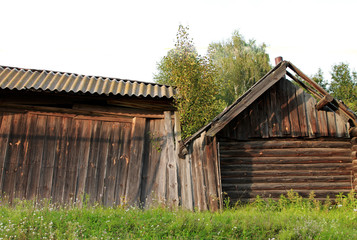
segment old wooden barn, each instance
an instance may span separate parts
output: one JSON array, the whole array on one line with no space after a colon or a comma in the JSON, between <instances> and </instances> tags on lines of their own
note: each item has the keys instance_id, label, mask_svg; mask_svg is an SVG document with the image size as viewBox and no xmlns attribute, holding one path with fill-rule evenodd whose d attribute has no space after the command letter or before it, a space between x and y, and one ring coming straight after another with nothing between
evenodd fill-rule
<instances>
[{"instance_id":1,"label":"old wooden barn","mask_svg":"<svg viewBox=\"0 0 357 240\"><path fill-rule=\"evenodd\" d=\"M0 66L0 192L2 197L25 199L50 199L56 203L82 202L85 196L91 203L98 202L108 206L119 204L138 205L145 207L156 204L202 210L216 210L222 207L222 199L227 196L234 200L250 201L257 195L276 198L292 189L305 197L313 190L317 198L323 199L328 195L332 197L341 192L346 193L357 186L357 168L352 165L357 163L357 116L342 103L336 100L289 62L283 60L234 103L228 107L211 122L189 138L181 142L179 118L172 104L175 91L172 87L150 83L42 70L34 70Z\"/></svg>"},{"instance_id":2,"label":"old wooden barn","mask_svg":"<svg viewBox=\"0 0 357 240\"><path fill-rule=\"evenodd\" d=\"M14 198L25 199L39 199L46 198L58 203L67 203L73 201L82 201L83 197L89 198L90 202L98 202L106 205L121 204L137 204L141 203L145 206L153 202L178 204L177 160L173 158L175 151L174 133L179 127L175 125L175 116L172 102L175 89L169 86L133 81L42 70L34 70L0 66L0 192L2 197L7 197L11 202Z\"/></svg>"},{"instance_id":3,"label":"old wooden barn","mask_svg":"<svg viewBox=\"0 0 357 240\"><path fill-rule=\"evenodd\" d=\"M306 198L312 190L316 193L316 198L323 199L328 195L333 198L340 192L345 193L356 187L357 164L356 153L357 147L356 132L357 116L343 104L332 97L291 63L286 61L282 61L233 104L228 107L211 122L191 137L185 140L181 148L181 157L185 159L186 169L189 176L183 175L183 179L187 179L185 197L191 201L182 202L187 208L208 209L214 210L222 206L222 198L229 197L234 201L250 201L256 196L276 198L292 189Z\"/></svg>"}]
</instances>

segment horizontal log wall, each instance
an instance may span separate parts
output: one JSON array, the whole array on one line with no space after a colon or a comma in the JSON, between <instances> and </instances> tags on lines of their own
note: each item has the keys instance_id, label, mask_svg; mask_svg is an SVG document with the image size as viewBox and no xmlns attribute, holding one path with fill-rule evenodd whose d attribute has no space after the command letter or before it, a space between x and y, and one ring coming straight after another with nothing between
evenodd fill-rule
<instances>
[{"instance_id":1,"label":"horizontal log wall","mask_svg":"<svg viewBox=\"0 0 357 240\"><path fill-rule=\"evenodd\" d=\"M176 206L180 203L179 193L178 158L175 149L175 137L173 117L172 112L166 112L162 118L140 118L116 117L106 118L56 113L22 111L17 113L5 112L0 113L0 193L11 201L15 198L24 199L38 199L47 198L58 203L68 203L72 201L81 201L83 196L88 196L91 203L98 202L108 206L116 204L124 204L149 206L156 203L164 203L165 205Z\"/></svg>"},{"instance_id":2,"label":"horizontal log wall","mask_svg":"<svg viewBox=\"0 0 357 240\"><path fill-rule=\"evenodd\" d=\"M349 138L348 130L350 125L338 115L331 111L317 111L315 107L317 102L313 97L289 81L283 78L274 85L226 126L218 135L220 139L230 139L243 140L261 138L294 137L315 138L324 137Z\"/></svg>"},{"instance_id":3,"label":"horizontal log wall","mask_svg":"<svg viewBox=\"0 0 357 240\"><path fill-rule=\"evenodd\" d=\"M351 156L353 164L354 178L354 188L356 192L357 190L357 137L353 137L351 141L352 146L351 151Z\"/></svg>"},{"instance_id":4,"label":"horizontal log wall","mask_svg":"<svg viewBox=\"0 0 357 240\"><path fill-rule=\"evenodd\" d=\"M233 200L239 200L248 201L256 196L277 198L281 195L292 189L306 198L312 190L315 192L317 198L323 199L328 195L332 197L341 192L345 193L351 191L353 178L351 152L351 143L349 139L345 140L328 139L308 140L298 140L290 138L289 139L248 141L232 141L220 142L220 157L222 181L222 190Z\"/></svg>"}]
</instances>

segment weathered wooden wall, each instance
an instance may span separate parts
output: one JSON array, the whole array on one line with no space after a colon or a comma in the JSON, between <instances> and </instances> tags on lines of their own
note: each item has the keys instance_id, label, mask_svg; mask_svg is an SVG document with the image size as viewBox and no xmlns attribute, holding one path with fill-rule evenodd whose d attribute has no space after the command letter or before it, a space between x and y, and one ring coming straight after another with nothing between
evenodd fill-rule
<instances>
[{"instance_id":1,"label":"weathered wooden wall","mask_svg":"<svg viewBox=\"0 0 357 240\"><path fill-rule=\"evenodd\" d=\"M288 80L282 79L271 88L257 99L254 103L249 106L223 129L216 135L221 139L228 139L245 140L257 138L303 137L304 138L329 137L344 138L349 138L348 130L349 126L348 122L344 120L338 115L331 111L317 111L315 107L316 101L312 96L303 91L303 89L296 86Z\"/></svg>"},{"instance_id":2,"label":"weathered wooden wall","mask_svg":"<svg viewBox=\"0 0 357 240\"><path fill-rule=\"evenodd\" d=\"M352 171L351 148L350 140L321 139L313 140L308 140L290 139L244 141L220 142L220 154L222 181L222 189L233 200L237 200L248 201L256 196L276 198L292 189L307 198L311 190L315 192L317 198L323 199L328 195L333 198L340 192L347 193L352 189L353 175Z\"/></svg>"},{"instance_id":3,"label":"weathered wooden wall","mask_svg":"<svg viewBox=\"0 0 357 240\"><path fill-rule=\"evenodd\" d=\"M68 203L72 201L80 201L84 195L88 195L90 202L98 202L108 206L116 204L143 205L148 206L157 202L177 206L179 202L177 156L175 159L175 137L173 116L171 112L165 112L162 118L120 117L95 117L83 115L33 111L26 111L12 112L8 109L0 113L0 192L11 201L15 198L26 199L38 199L47 198L58 203Z\"/></svg>"},{"instance_id":4,"label":"weathered wooden wall","mask_svg":"<svg viewBox=\"0 0 357 240\"><path fill-rule=\"evenodd\" d=\"M183 190L182 191L185 196L183 203L183 207L190 209L205 210L209 210L214 211L222 207L220 171L219 166L217 146L216 138L207 138L204 131L199 137L192 141L188 149L188 153L185 157L185 159L179 159L182 163L181 168L181 174Z\"/></svg>"},{"instance_id":5,"label":"weathered wooden wall","mask_svg":"<svg viewBox=\"0 0 357 240\"><path fill-rule=\"evenodd\" d=\"M351 155L353 166L354 182L353 180L354 190L357 191L357 137L353 137L351 141Z\"/></svg>"},{"instance_id":6,"label":"weathered wooden wall","mask_svg":"<svg viewBox=\"0 0 357 240\"><path fill-rule=\"evenodd\" d=\"M222 180L222 188L232 200L249 200L257 195L275 198L291 189L295 190L303 196L307 196L313 190L318 198L333 197L340 192L347 192L351 190L353 181L353 174L351 154L351 142L348 131L350 124L332 111L319 111L315 109L316 101L312 96L306 93L300 88L283 78L246 109L217 134L220 145L220 157Z\"/></svg>"}]
</instances>

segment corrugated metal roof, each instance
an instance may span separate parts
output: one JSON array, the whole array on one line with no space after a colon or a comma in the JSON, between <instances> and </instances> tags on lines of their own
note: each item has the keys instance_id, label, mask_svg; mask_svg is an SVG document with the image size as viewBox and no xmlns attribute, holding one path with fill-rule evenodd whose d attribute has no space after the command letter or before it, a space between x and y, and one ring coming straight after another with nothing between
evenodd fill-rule
<instances>
[{"instance_id":1,"label":"corrugated metal roof","mask_svg":"<svg viewBox=\"0 0 357 240\"><path fill-rule=\"evenodd\" d=\"M16 89L21 90L28 89L72 92L76 93L78 92L96 94L131 96L156 97L163 98L161 97L171 98L175 95L175 90L173 87L164 85L122 79L93 76L80 75L72 73L57 72L53 71L41 70L25 69L13 67L0 66L0 89Z\"/></svg>"}]
</instances>

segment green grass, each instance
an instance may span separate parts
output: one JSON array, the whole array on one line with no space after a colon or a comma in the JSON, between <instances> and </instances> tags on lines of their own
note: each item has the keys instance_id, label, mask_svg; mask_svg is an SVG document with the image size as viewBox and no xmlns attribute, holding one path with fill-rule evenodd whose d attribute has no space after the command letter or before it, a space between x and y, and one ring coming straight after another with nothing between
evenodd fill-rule
<instances>
[{"instance_id":1,"label":"green grass","mask_svg":"<svg viewBox=\"0 0 357 240\"><path fill-rule=\"evenodd\" d=\"M55 207L44 200L39 206L32 201L18 201L10 206L5 200L1 200L0 207L0 239L150 239L357 239L357 202L353 192L347 196L339 195L334 202L328 201L323 203L315 200L313 194L307 199L303 199L291 190L286 196L282 196L278 201L257 199L253 204L236 204L232 207L227 199L225 203L225 210L213 213L209 212L193 212L181 210L171 210L160 207L144 210L135 208L119 207L109 208L98 205L81 207L72 206L62 207Z\"/></svg>"}]
</instances>

